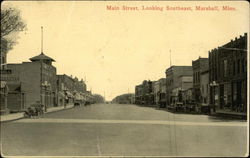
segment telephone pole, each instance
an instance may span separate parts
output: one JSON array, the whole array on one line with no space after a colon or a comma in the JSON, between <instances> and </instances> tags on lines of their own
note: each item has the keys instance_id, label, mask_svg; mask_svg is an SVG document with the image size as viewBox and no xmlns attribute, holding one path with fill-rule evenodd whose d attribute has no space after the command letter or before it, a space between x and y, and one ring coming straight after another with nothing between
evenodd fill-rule
<instances>
[{"instance_id":1,"label":"telephone pole","mask_svg":"<svg viewBox=\"0 0 250 158\"><path fill-rule=\"evenodd\" d=\"M170 68L172 64L171 63L171 48L170 51Z\"/></svg>"},{"instance_id":2,"label":"telephone pole","mask_svg":"<svg viewBox=\"0 0 250 158\"><path fill-rule=\"evenodd\" d=\"M43 78L42 74L43 72L42 71L43 67L42 69L43 64L42 66L42 60L40 60L40 74L41 72L40 77L40 101L41 99L40 103L43 104L42 88L43 87L42 83L43 81L42 76ZM41 26L41 54L43 54L43 26Z\"/></svg>"}]
</instances>

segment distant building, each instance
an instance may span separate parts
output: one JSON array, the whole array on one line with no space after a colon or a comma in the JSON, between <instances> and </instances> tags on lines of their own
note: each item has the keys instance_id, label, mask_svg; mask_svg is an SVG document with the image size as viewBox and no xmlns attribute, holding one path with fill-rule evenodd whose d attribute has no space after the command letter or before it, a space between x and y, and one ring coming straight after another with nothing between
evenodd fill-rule
<instances>
[{"instance_id":1,"label":"distant building","mask_svg":"<svg viewBox=\"0 0 250 158\"><path fill-rule=\"evenodd\" d=\"M190 88L182 91L182 99L185 106L186 106L190 105L195 102L194 101L193 93L194 95L193 91L193 87Z\"/></svg>"},{"instance_id":2,"label":"distant building","mask_svg":"<svg viewBox=\"0 0 250 158\"><path fill-rule=\"evenodd\" d=\"M149 80L144 80L142 84L136 86L135 89L135 102L136 104L147 105L153 105L154 103L154 99L153 86L153 82Z\"/></svg>"},{"instance_id":3,"label":"distant building","mask_svg":"<svg viewBox=\"0 0 250 158\"><path fill-rule=\"evenodd\" d=\"M201 110L201 105L206 105L202 103L204 103L204 99L207 99L202 97L202 89L206 88L208 87L204 87L204 84L203 82L208 80L208 74L206 75L204 75L204 72L208 70L209 66L209 62L208 58L203 58L199 57L197 60L193 61L192 60L193 77L193 92L194 100L197 106L198 106L197 109L198 111L196 112L200 112ZM207 81L205 84L208 84ZM202 75L203 73L203 77L202 79ZM204 92L203 90L203 94L204 96ZM207 78L207 79L205 78L206 76ZM202 86L203 83L203 88Z\"/></svg>"},{"instance_id":4,"label":"distant building","mask_svg":"<svg viewBox=\"0 0 250 158\"><path fill-rule=\"evenodd\" d=\"M133 104L134 103L134 99L133 101L135 95L131 93L127 93L129 94L123 94L115 97L112 101L112 103L125 104Z\"/></svg>"},{"instance_id":5,"label":"distant building","mask_svg":"<svg viewBox=\"0 0 250 158\"><path fill-rule=\"evenodd\" d=\"M77 77L73 78L74 77L70 76L64 74L62 75L57 75L57 83L58 97L58 101L59 105L64 105L64 106L68 104L73 104L75 98L81 98L82 100L86 100L87 94L86 89L86 85L82 78L80 82Z\"/></svg>"},{"instance_id":6,"label":"distant building","mask_svg":"<svg viewBox=\"0 0 250 158\"><path fill-rule=\"evenodd\" d=\"M152 86L153 86L154 101L154 105L158 106L159 104L159 102L160 98L159 100L160 94L160 84L159 79L158 81L154 81Z\"/></svg>"},{"instance_id":7,"label":"distant building","mask_svg":"<svg viewBox=\"0 0 250 158\"><path fill-rule=\"evenodd\" d=\"M209 51L209 72L210 94L210 104L213 105L213 110L217 112L235 112L245 114L247 113L247 64L247 33L245 33L244 36L237 37L221 47Z\"/></svg>"},{"instance_id":8,"label":"distant building","mask_svg":"<svg viewBox=\"0 0 250 158\"><path fill-rule=\"evenodd\" d=\"M192 70L192 66L171 66L171 67L167 69L165 73L166 73L166 106L170 108L171 108L176 100L176 96L181 87L180 88L180 84L179 77L182 76L192 76L193 72Z\"/></svg>"},{"instance_id":9,"label":"distant building","mask_svg":"<svg viewBox=\"0 0 250 158\"><path fill-rule=\"evenodd\" d=\"M209 70L204 70L206 71L201 72L201 84L200 82L201 86L201 102L202 106L205 105L205 106L209 105L210 96L209 89Z\"/></svg>"},{"instance_id":10,"label":"distant building","mask_svg":"<svg viewBox=\"0 0 250 158\"><path fill-rule=\"evenodd\" d=\"M135 104L142 104L143 89L142 85L137 85L135 88Z\"/></svg>"},{"instance_id":11,"label":"distant building","mask_svg":"<svg viewBox=\"0 0 250 158\"><path fill-rule=\"evenodd\" d=\"M82 93L86 92L86 85L84 81L82 80L84 79L78 80L78 79L76 76L74 79L74 87L77 92L84 92Z\"/></svg>"},{"instance_id":12,"label":"distant building","mask_svg":"<svg viewBox=\"0 0 250 158\"><path fill-rule=\"evenodd\" d=\"M160 87L159 94L159 102L158 100L159 107L163 107L162 108L166 107L166 78L162 78L158 80L159 84L159 89Z\"/></svg>"},{"instance_id":13,"label":"distant building","mask_svg":"<svg viewBox=\"0 0 250 158\"><path fill-rule=\"evenodd\" d=\"M193 76L191 75L182 75L178 77L176 81L178 84L178 86L173 89L172 92L172 104L176 105L174 104L178 102L179 102L183 103L184 99L183 101L183 92L193 87Z\"/></svg>"},{"instance_id":14,"label":"distant building","mask_svg":"<svg viewBox=\"0 0 250 158\"><path fill-rule=\"evenodd\" d=\"M58 97L58 101L59 105L66 106L68 104L73 104L74 100L74 98L73 93L75 89L75 85L74 80L73 78L69 76L64 74L65 75L57 75L57 85Z\"/></svg>"}]
</instances>

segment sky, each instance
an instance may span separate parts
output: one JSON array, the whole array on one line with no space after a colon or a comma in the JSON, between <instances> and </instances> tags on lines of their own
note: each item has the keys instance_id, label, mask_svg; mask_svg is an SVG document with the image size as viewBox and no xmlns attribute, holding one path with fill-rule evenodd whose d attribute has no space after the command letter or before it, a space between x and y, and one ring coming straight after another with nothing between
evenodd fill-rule
<instances>
[{"instance_id":1,"label":"sky","mask_svg":"<svg viewBox=\"0 0 250 158\"><path fill-rule=\"evenodd\" d=\"M57 68L57 74L66 74L86 80L87 88L94 93L105 95L106 100L111 100L118 95L125 93L134 93L135 85L141 84L143 80L156 80L165 77L165 71L170 65L170 50L171 52L171 65L192 65L192 60L196 60L200 57L208 57L208 51L224 44L235 38L249 31L249 4L244 1L224 2L216 1L212 2L204 1L197 1L179 2L175 1L169 2L157 1L159 2L137 1L126 2L104 1L77 1L73 2L61 1L7 1L2 3L2 7L6 7L10 6L20 9L22 17L27 24L27 30L18 34L18 43L8 54L7 63L20 63L41 53L41 26L43 26L43 52L57 61L52 64ZM187 11L177 10L173 11L165 10L161 11L157 10L142 10L141 6L156 7L191 7L193 11ZM212 11L211 10L201 11L195 10L196 6L207 7L218 7L220 10ZM138 7L138 10L122 10L122 6L134 7ZM106 6L117 6L120 10L108 10ZM235 7L235 10L222 10L223 6Z\"/></svg>"}]
</instances>

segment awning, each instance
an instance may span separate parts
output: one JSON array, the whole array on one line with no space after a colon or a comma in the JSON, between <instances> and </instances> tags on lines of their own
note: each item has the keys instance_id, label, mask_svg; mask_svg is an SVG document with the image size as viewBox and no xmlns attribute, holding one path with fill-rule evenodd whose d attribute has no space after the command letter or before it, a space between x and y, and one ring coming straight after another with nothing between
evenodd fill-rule
<instances>
[{"instance_id":1,"label":"awning","mask_svg":"<svg viewBox=\"0 0 250 158\"><path fill-rule=\"evenodd\" d=\"M61 91L59 91L58 94L59 96L64 97L65 97L65 94Z\"/></svg>"},{"instance_id":2,"label":"awning","mask_svg":"<svg viewBox=\"0 0 250 158\"><path fill-rule=\"evenodd\" d=\"M72 95L73 94L68 91L66 91L66 93L67 97L72 98L74 98L74 96Z\"/></svg>"},{"instance_id":3,"label":"awning","mask_svg":"<svg viewBox=\"0 0 250 158\"><path fill-rule=\"evenodd\" d=\"M81 100L82 99L80 94L78 93L75 94L75 99L77 100Z\"/></svg>"},{"instance_id":4,"label":"awning","mask_svg":"<svg viewBox=\"0 0 250 158\"><path fill-rule=\"evenodd\" d=\"M1 88L5 88L7 84L5 81L0 81L0 86Z\"/></svg>"}]
</instances>

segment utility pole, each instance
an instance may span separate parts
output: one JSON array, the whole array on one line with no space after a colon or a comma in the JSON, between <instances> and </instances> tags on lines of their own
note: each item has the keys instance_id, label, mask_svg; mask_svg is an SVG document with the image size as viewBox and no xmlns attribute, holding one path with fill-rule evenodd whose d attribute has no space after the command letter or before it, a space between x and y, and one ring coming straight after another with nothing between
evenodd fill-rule
<instances>
[{"instance_id":1,"label":"utility pole","mask_svg":"<svg viewBox=\"0 0 250 158\"><path fill-rule=\"evenodd\" d=\"M41 53L43 53L43 26L41 26Z\"/></svg>"},{"instance_id":2,"label":"utility pole","mask_svg":"<svg viewBox=\"0 0 250 158\"><path fill-rule=\"evenodd\" d=\"M39 103L43 104L42 89L43 84L42 86L42 83L43 81L42 76L43 78L42 73L42 68L43 70L42 65L43 67L42 62L42 60L40 60L40 74L41 72L40 77L40 98L41 102ZM41 26L41 54L43 54L43 26Z\"/></svg>"},{"instance_id":3,"label":"utility pole","mask_svg":"<svg viewBox=\"0 0 250 158\"><path fill-rule=\"evenodd\" d=\"M170 68L172 64L171 63L171 48L170 51Z\"/></svg>"}]
</instances>

